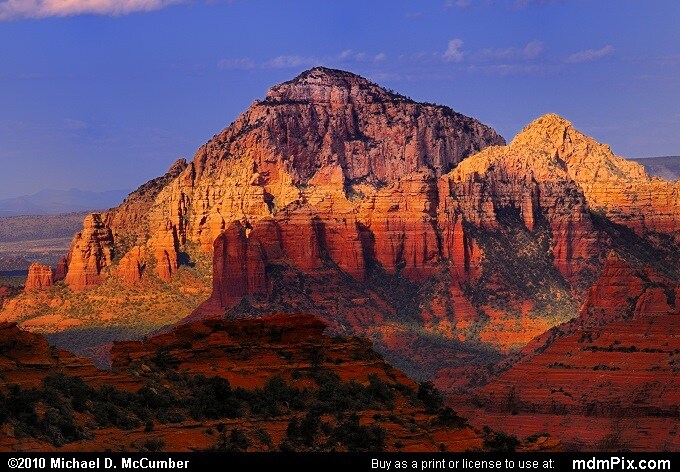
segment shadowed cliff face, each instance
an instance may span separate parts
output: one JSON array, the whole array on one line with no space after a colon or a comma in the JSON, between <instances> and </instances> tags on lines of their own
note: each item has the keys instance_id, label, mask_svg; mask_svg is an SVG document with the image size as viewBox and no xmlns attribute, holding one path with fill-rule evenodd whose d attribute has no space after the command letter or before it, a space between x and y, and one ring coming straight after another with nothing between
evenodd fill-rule
<instances>
[{"instance_id":1,"label":"shadowed cliff face","mask_svg":"<svg viewBox=\"0 0 680 472\"><path fill-rule=\"evenodd\" d=\"M464 160L454 170L440 177L428 172L411 173L371 194L349 195L341 190L345 185L341 167L321 168L304 189L305 201L249 226L233 225L218 237L214 246L213 295L191 318L222 313L248 298L252 312L266 312L268 306L314 309L310 299L324 304L315 311L333 326L363 330L384 324L386 319L409 319L452 339L475 338L505 350L520 347L546 330L577 315L579 305L598 276L609 248L639 265L651 265L672 279L677 280L676 224L678 208L677 185L648 177L640 166L613 155L607 146L601 145L575 130L567 120L548 114L529 125L509 146L493 146ZM376 293L376 282L382 277L397 276L427 288L417 293L419 307L409 313L392 300L400 294ZM338 269L360 285L335 280L328 272ZM295 273L299 283L277 284L283 272ZM305 283L305 277L332 280L329 284ZM359 307L340 299L351 298L364 301ZM622 198L620 207L611 202L615 194ZM363 312L356 320L349 312ZM364 303L379 298L382 303Z\"/></svg>"}]
</instances>

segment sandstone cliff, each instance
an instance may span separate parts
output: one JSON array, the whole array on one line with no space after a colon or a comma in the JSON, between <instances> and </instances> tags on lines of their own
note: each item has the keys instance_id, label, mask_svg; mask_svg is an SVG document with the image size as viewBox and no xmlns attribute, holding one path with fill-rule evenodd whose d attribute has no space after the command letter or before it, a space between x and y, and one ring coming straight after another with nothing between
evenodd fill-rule
<instances>
[{"instance_id":1,"label":"sandstone cliff","mask_svg":"<svg viewBox=\"0 0 680 472\"><path fill-rule=\"evenodd\" d=\"M128 197L122 205L102 216L104 223L112 230L117 251L124 253L146 244L156 263L156 274L165 280L176 271L180 253L195 248L211 253L214 240L235 220L247 224L271 217L284 208L304 202L306 186L317 184L329 173L337 172L332 182L333 192L371 192L412 172L428 170L437 176L445 173L467 156L489 145L505 142L491 129L446 107L418 103L388 91L354 74L319 67L306 72L292 80L271 89L264 100L256 102L231 125L198 150L192 162L177 161L164 177L149 182ZM87 283L73 275L66 282L78 287L88 286L97 278L92 271ZM329 225L329 238L343 230ZM76 260L71 262L78 272L81 261ZM362 276L360 268L356 268L356 276ZM345 211L337 219L346 219Z\"/></svg>"},{"instance_id":2,"label":"sandstone cliff","mask_svg":"<svg viewBox=\"0 0 680 472\"><path fill-rule=\"evenodd\" d=\"M100 214L96 213L90 215L85 218L82 231L75 235L71 247L68 257L68 269L64 281L74 290L82 290L96 285L101 282L106 275L104 270L111 265L114 253L113 246L114 242L111 230L105 225Z\"/></svg>"},{"instance_id":3,"label":"sandstone cliff","mask_svg":"<svg viewBox=\"0 0 680 472\"><path fill-rule=\"evenodd\" d=\"M38 263L33 263L29 268L29 269L25 285L25 291L39 289L51 286L54 284L54 275L51 267Z\"/></svg>"},{"instance_id":4,"label":"sandstone cliff","mask_svg":"<svg viewBox=\"0 0 680 472\"><path fill-rule=\"evenodd\" d=\"M680 230L680 182L671 183L656 177L650 178L642 165L615 155L608 145L601 144L577 131L570 122L554 115L547 115L533 122L514 139L510 147L522 149L541 149L553 156L557 165L563 168L572 180L580 186L590 208L594 211L602 211L614 222L634 229L639 235L649 232L672 233Z\"/></svg>"},{"instance_id":5,"label":"sandstone cliff","mask_svg":"<svg viewBox=\"0 0 680 472\"><path fill-rule=\"evenodd\" d=\"M98 374L90 359L79 358L67 352L51 347L43 336L20 329L16 324L3 322L0 325L0 385L0 389L4 390L10 385L18 385L25 388L35 387L41 384L43 379L49 375L60 372L70 375L88 377Z\"/></svg>"}]
</instances>

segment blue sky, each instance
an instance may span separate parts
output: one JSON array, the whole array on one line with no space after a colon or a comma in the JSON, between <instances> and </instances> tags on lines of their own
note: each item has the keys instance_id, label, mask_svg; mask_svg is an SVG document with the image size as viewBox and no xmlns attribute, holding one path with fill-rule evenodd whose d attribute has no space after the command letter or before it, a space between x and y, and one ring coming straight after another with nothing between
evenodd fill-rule
<instances>
[{"instance_id":1,"label":"blue sky","mask_svg":"<svg viewBox=\"0 0 680 472\"><path fill-rule=\"evenodd\" d=\"M495 0L283 1L69 0L0 0L0 198L30 193L44 188L98 190L132 188L164 172L177 157L191 158L199 146L232 121L271 86L318 64L350 70L418 100L442 103L491 125L509 140L532 119L551 111L570 119L580 129L627 157L680 154L680 2L657 0Z\"/></svg>"}]
</instances>

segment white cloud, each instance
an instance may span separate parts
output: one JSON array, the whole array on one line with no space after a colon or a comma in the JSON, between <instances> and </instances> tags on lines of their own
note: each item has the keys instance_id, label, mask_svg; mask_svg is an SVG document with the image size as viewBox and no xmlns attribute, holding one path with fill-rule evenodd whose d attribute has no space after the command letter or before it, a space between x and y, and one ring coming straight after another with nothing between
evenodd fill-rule
<instances>
[{"instance_id":1,"label":"white cloud","mask_svg":"<svg viewBox=\"0 0 680 472\"><path fill-rule=\"evenodd\" d=\"M388 55L383 52L375 54L371 54L364 52L356 52L350 49L348 49L334 55L314 56L292 55L280 55L271 59L262 62L249 58L226 58L217 62L217 68L225 70L235 70L268 69L304 68L325 65L329 66L373 62L378 63L387 60Z\"/></svg>"},{"instance_id":2,"label":"white cloud","mask_svg":"<svg viewBox=\"0 0 680 472\"><path fill-rule=\"evenodd\" d=\"M499 7L511 10L519 10L535 6L543 6L553 4L562 3L566 0L479 0L475 0L475 6L492 7ZM473 0L446 0L444 3L444 9L449 10L453 8L466 9L473 6Z\"/></svg>"},{"instance_id":3,"label":"white cloud","mask_svg":"<svg viewBox=\"0 0 680 472\"><path fill-rule=\"evenodd\" d=\"M503 60L529 60L534 59L541 55L545 49L544 44L540 41L532 41L522 48L508 48L494 49L492 48L484 49L475 54L475 59L480 61Z\"/></svg>"},{"instance_id":4,"label":"white cloud","mask_svg":"<svg viewBox=\"0 0 680 472\"><path fill-rule=\"evenodd\" d=\"M34 18L63 17L84 14L107 15L123 15L135 12L145 12L157 10L173 4L181 3L185 0L7 0L0 3L0 21L24 18Z\"/></svg>"},{"instance_id":5,"label":"white cloud","mask_svg":"<svg viewBox=\"0 0 680 472\"><path fill-rule=\"evenodd\" d=\"M570 55L566 58L566 62L571 63L577 63L590 62L598 60L612 53L615 49L611 45L607 45L600 49L591 49L577 52Z\"/></svg>"},{"instance_id":6,"label":"white cloud","mask_svg":"<svg viewBox=\"0 0 680 472\"><path fill-rule=\"evenodd\" d=\"M263 67L270 68L292 68L319 65L320 62L318 58L309 56L281 55L270 60L263 64Z\"/></svg>"},{"instance_id":7,"label":"white cloud","mask_svg":"<svg viewBox=\"0 0 680 472\"><path fill-rule=\"evenodd\" d=\"M521 51L521 57L528 59L532 59L538 57L544 50L544 44L540 41L533 41L528 43Z\"/></svg>"},{"instance_id":8,"label":"white cloud","mask_svg":"<svg viewBox=\"0 0 680 472\"><path fill-rule=\"evenodd\" d=\"M445 60L451 62L462 62L464 55L463 51L461 49L463 45L463 41L459 38L455 38L448 42L448 46L446 50L443 55Z\"/></svg>"},{"instance_id":9,"label":"white cloud","mask_svg":"<svg viewBox=\"0 0 680 472\"><path fill-rule=\"evenodd\" d=\"M471 0L447 0L444 4L444 8L445 10L449 10L455 7L463 9L468 7L471 6Z\"/></svg>"},{"instance_id":10,"label":"white cloud","mask_svg":"<svg viewBox=\"0 0 680 472\"><path fill-rule=\"evenodd\" d=\"M63 128L69 130L80 130L85 129L89 126L83 121L74 119L66 118L62 120Z\"/></svg>"},{"instance_id":11,"label":"white cloud","mask_svg":"<svg viewBox=\"0 0 680 472\"><path fill-rule=\"evenodd\" d=\"M354 61L359 62L363 62L371 58L368 53L362 52L355 52L350 49L343 51L335 57L324 57L324 61L328 62L328 61L332 62L338 60L343 62ZM372 59L378 61L382 60L386 57L383 52L377 55L372 57Z\"/></svg>"},{"instance_id":12,"label":"white cloud","mask_svg":"<svg viewBox=\"0 0 680 472\"><path fill-rule=\"evenodd\" d=\"M235 59L223 59L218 62L218 68L225 70L248 70L253 69L258 65L252 59L248 58L239 58Z\"/></svg>"},{"instance_id":13,"label":"white cloud","mask_svg":"<svg viewBox=\"0 0 680 472\"><path fill-rule=\"evenodd\" d=\"M565 0L515 0L513 6L517 9L521 9L526 8L532 6L537 6L546 5L550 4L563 2Z\"/></svg>"},{"instance_id":14,"label":"white cloud","mask_svg":"<svg viewBox=\"0 0 680 472\"><path fill-rule=\"evenodd\" d=\"M468 66L467 71L471 73L481 73L493 75L507 76L526 75L539 75L549 73L551 69L547 66L534 64L493 64L489 65L472 65Z\"/></svg>"}]
</instances>

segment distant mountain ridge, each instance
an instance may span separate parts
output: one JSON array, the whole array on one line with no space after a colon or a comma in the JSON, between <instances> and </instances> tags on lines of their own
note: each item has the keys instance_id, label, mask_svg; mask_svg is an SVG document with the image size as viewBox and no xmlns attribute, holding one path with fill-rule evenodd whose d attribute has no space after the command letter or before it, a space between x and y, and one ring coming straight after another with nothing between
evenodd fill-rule
<instances>
[{"instance_id":1,"label":"distant mountain ridge","mask_svg":"<svg viewBox=\"0 0 680 472\"><path fill-rule=\"evenodd\" d=\"M73 234L82 227L82 223L88 212L73 213L54 215L33 215L0 217L0 243L30 241L63 238L71 239Z\"/></svg>"},{"instance_id":2,"label":"distant mountain ridge","mask_svg":"<svg viewBox=\"0 0 680 472\"><path fill-rule=\"evenodd\" d=\"M680 179L680 156L662 156L660 157L654 157L631 159L644 166L647 172L651 175L657 176L669 181L674 181Z\"/></svg>"},{"instance_id":3,"label":"distant mountain ridge","mask_svg":"<svg viewBox=\"0 0 680 472\"><path fill-rule=\"evenodd\" d=\"M33 261L54 266L69 251L71 236L82 227L82 222L89 212L81 212L55 215L40 215L0 216L0 271L26 271Z\"/></svg>"},{"instance_id":4,"label":"distant mountain ridge","mask_svg":"<svg viewBox=\"0 0 680 472\"><path fill-rule=\"evenodd\" d=\"M45 215L52 215L108 209L119 204L130 192L129 190L112 190L100 192L88 191L73 188L68 190L45 189L33 194L4 199L0 199L0 216Z\"/></svg>"}]
</instances>

